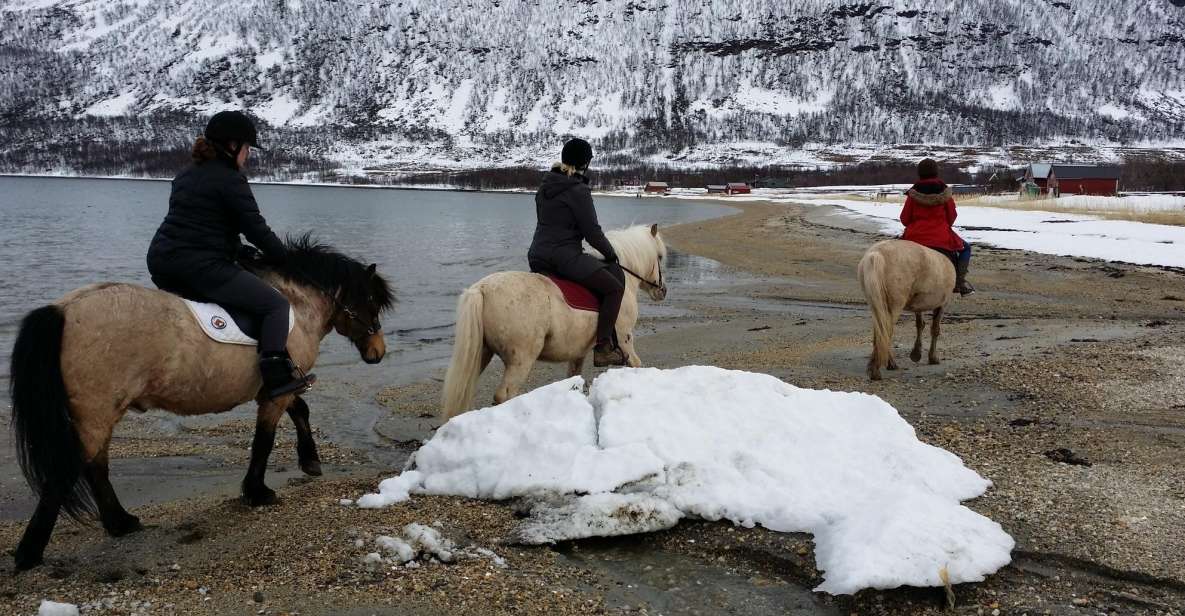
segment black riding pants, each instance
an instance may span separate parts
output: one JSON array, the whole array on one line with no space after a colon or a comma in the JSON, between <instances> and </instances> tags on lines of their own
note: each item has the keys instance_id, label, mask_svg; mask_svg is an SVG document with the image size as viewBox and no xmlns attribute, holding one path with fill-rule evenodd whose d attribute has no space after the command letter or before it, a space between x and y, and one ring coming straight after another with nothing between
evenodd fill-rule
<instances>
[{"instance_id":1,"label":"black riding pants","mask_svg":"<svg viewBox=\"0 0 1185 616\"><path fill-rule=\"evenodd\" d=\"M596 339L597 344L608 341L616 343L615 325L619 314L625 288L625 275L621 267L617 263L612 263L578 282L595 293L600 299L600 310L598 315Z\"/></svg>"},{"instance_id":2,"label":"black riding pants","mask_svg":"<svg viewBox=\"0 0 1185 616\"><path fill-rule=\"evenodd\" d=\"M226 282L212 288L199 288L191 282L174 276L164 277L153 276L153 280L161 289L180 294L196 301L214 302L226 308L232 308L258 315L261 320L258 350L261 355L281 353L286 350L289 327L289 301L279 292L254 274L233 265L238 271Z\"/></svg>"}]
</instances>

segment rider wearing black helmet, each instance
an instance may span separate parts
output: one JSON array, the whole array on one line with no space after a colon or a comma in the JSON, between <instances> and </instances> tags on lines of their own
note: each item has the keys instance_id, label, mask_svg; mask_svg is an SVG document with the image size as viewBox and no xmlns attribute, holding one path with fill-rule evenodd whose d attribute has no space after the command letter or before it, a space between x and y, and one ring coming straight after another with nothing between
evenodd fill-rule
<instances>
[{"instance_id":1,"label":"rider wearing black helmet","mask_svg":"<svg viewBox=\"0 0 1185 616\"><path fill-rule=\"evenodd\" d=\"M617 343L615 327L625 291L625 276L613 247L600 227L586 173L593 156L591 145L585 140L577 138L569 141L563 147L561 159L544 177L536 196L537 226L528 255L529 264L533 272L552 273L581 284L595 293L600 301L594 350L594 365L598 367L627 365L627 356ZM585 240L601 253L603 259L596 258L584 252L582 244Z\"/></svg>"},{"instance_id":2,"label":"rider wearing black helmet","mask_svg":"<svg viewBox=\"0 0 1185 616\"><path fill-rule=\"evenodd\" d=\"M245 113L226 110L214 115L194 144L191 155L194 162L173 179L168 212L152 241L146 259L153 281L159 288L199 301L207 301L258 315L261 323L258 349L265 396L269 398L305 391L316 378L311 374L303 374L294 366L287 352L289 302L280 292L241 266L237 260L243 250L240 234L261 251L265 261L278 265L286 259L286 247L263 219L243 171L252 148L260 149L255 125Z\"/></svg>"}]
</instances>

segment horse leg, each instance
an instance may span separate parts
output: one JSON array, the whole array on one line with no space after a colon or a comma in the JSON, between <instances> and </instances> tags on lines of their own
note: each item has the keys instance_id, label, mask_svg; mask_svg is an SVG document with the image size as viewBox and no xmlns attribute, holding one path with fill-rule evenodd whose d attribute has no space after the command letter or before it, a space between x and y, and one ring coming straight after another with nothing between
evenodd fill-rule
<instances>
[{"instance_id":1,"label":"horse leg","mask_svg":"<svg viewBox=\"0 0 1185 616\"><path fill-rule=\"evenodd\" d=\"M940 323L944 310L943 306L935 309L932 316L931 333L931 341L929 353L929 364L936 365L940 364L937 352L937 343L940 333Z\"/></svg>"},{"instance_id":2,"label":"horse leg","mask_svg":"<svg viewBox=\"0 0 1185 616\"><path fill-rule=\"evenodd\" d=\"M47 492L40 497L35 511L27 526L14 554L15 570L21 571L33 568L42 563L44 550L47 546L59 515L61 505L60 496Z\"/></svg>"},{"instance_id":3,"label":"horse leg","mask_svg":"<svg viewBox=\"0 0 1185 616\"><path fill-rule=\"evenodd\" d=\"M512 351L503 357L505 368L503 378L495 395L495 404L501 404L518 395L522 385L526 381L541 348L529 353Z\"/></svg>"},{"instance_id":4,"label":"horse leg","mask_svg":"<svg viewBox=\"0 0 1185 616\"><path fill-rule=\"evenodd\" d=\"M111 537L119 537L136 532L143 529L139 519L126 511L120 502L109 479L109 470L108 451L105 447L86 467L85 472L86 478L93 492L99 512L100 519L104 528Z\"/></svg>"},{"instance_id":5,"label":"horse leg","mask_svg":"<svg viewBox=\"0 0 1185 616\"><path fill-rule=\"evenodd\" d=\"M582 375L585 361L585 357L583 355L577 359L573 360L569 363L568 376L569 378Z\"/></svg>"},{"instance_id":6,"label":"horse leg","mask_svg":"<svg viewBox=\"0 0 1185 616\"><path fill-rule=\"evenodd\" d=\"M287 412L296 429L297 441L297 449L299 464L304 473L311 476L322 476L321 461L312 435L309 417L309 408L305 400L297 395Z\"/></svg>"},{"instance_id":7,"label":"horse leg","mask_svg":"<svg viewBox=\"0 0 1185 616\"><path fill-rule=\"evenodd\" d=\"M925 328L925 324L923 316L919 311L915 315L917 332L916 333L915 344L911 352L910 357L911 360L916 363L921 360L922 352L922 338Z\"/></svg>"},{"instance_id":8,"label":"horse leg","mask_svg":"<svg viewBox=\"0 0 1185 616\"><path fill-rule=\"evenodd\" d=\"M242 485L243 498L249 506L261 506L273 504L277 501L276 493L265 485L264 480L268 459L273 448L275 439L275 430L279 420L291 403L292 398L281 398L264 402L259 405L256 428L252 444L250 464Z\"/></svg>"},{"instance_id":9,"label":"horse leg","mask_svg":"<svg viewBox=\"0 0 1185 616\"><path fill-rule=\"evenodd\" d=\"M639 368L643 366L639 356L637 354L633 344L634 340L632 332L628 334L626 334L625 339L621 346L622 350L626 353L628 366L634 368Z\"/></svg>"}]
</instances>

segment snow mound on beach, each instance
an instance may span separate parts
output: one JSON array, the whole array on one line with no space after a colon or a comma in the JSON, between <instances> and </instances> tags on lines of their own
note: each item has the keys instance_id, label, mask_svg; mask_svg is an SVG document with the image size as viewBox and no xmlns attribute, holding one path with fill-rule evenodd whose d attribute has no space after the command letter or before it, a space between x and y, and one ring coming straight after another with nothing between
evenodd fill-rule
<instances>
[{"instance_id":1,"label":"snow mound on beach","mask_svg":"<svg viewBox=\"0 0 1185 616\"><path fill-rule=\"evenodd\" d=\"M529 544L668 528L685 516L815 535L817 565L826 575L818 590L844 595L865 588L943 585L940 573L945 568L952 583L980 581L1009 562L1014 541L998 524L959 504L980 495L991 485L948 451L919 442L912 427L887 403L872 395L802 389L766 375L704 367L672 369L626 369L609 371L595 380L586 398L580 376L552 384L498 406L464 414L444 425L413 457L414 470L382 483L393 490L360 498L388 504L407 498L406 493L454 495L486 499L531 498L531 517L519 530L516 538Z\"/></svg>"}]
</instances>

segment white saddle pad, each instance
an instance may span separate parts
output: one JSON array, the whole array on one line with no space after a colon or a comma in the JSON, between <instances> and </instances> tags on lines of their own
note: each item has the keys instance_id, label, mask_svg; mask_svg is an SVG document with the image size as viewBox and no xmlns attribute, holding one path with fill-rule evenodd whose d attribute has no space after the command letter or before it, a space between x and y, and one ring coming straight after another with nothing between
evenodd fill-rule
<instances>
[{"instance_id":1,"label":"white saddle pad","mask_svg":"<svg viewBox=\"0 0 1185 616\"><path fill-rule=\"evenodd\" d=\"M230 316L228 312L216 303L201 303L189 300L183 300L199 324L206 335L217 342L231 344L255 346L259 341L246 335ZM288 326L290 332L294 326L294 312L290 306L288 318Z\"/></svg>"}]
</instances>

